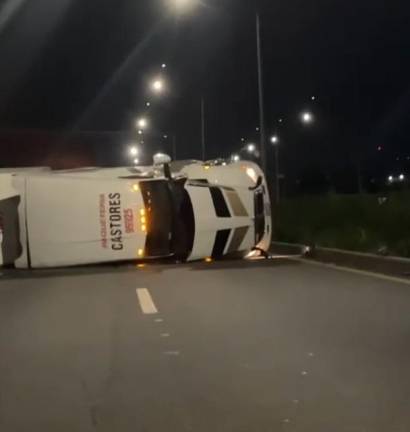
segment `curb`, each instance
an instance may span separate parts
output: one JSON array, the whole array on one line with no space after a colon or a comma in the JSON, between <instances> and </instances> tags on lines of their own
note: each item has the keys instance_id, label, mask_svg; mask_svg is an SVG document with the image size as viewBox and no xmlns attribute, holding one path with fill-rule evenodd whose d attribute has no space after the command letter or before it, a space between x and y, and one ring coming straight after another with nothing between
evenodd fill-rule
<instances>
[{"instance_id":1,"label":"curb","mask_svg":"<svg viewBox=\"0 0 410 432\"><path fill-rule=\"evenodd\" d=\"M369 271L397 277L410 277L410 259L400 257L388 256L382 256L366 253L335 249L331 248L311 247L304 245L279 242L272 242L272 252L275 254L290 254L301 255L305 258L313 261L317 261L328 264L335 264L359 270Z\"/></svg>"}]
</instances>

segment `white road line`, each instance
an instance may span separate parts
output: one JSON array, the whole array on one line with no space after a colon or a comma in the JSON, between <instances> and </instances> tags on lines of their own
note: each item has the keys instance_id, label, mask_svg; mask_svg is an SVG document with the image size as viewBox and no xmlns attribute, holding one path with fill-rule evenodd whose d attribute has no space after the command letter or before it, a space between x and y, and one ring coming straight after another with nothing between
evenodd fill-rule
<instances>
[{"instance_id":1,"label":"white road line","mask_svg":"<svg viewBox=\"0 0 410 432\"><path fill-rule=\"evenodd\" d=\"M146 288L137 288L136 291L141 309L144 314L156 314L159 312L158 311L155 305L149 292Z\"/></svg>"},{"instance_id":2,"label":"white road line","mask_svg":"<svg viewBox=\"0 0 410 432\"><path fill-rule=\"evenodd\" d=\"M180 351L166 351L162 353L165 355L170 356L178 356L180 355Z\"/></svg>"},{"instance_id":3,"label":"white road line","mask_svg":"<svg viewBox=\"0 0 410 432\"><path fill-rule=\"evenodd\" d=\"M331 269L347 272L364 276L371 277L392 282L410 285L410 280L408 279L386 275L385 274L368 271L366 271L334 264L324 263L307 259L299 258L290 258L290 259L302 262L310 265L324 267Z\"/></svg>"}]
</instances>

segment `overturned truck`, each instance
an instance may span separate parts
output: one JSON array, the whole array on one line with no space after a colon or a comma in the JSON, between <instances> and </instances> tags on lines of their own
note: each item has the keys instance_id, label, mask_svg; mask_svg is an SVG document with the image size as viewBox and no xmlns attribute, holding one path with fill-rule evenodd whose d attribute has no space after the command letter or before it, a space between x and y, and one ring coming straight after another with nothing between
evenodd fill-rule
<instances>
[{"instance_id":1,"label":"overturned truck","mask_svg":"<svg viewBox=\"0 0 410 432\"><path fill-rule=\"evenodd\" d=\"M244 256L253 250L267 251L270 245L272 227L270 204L266 181L260 168L250 161L219 165L193 161L171 163L166 159L150 167L130 167L106 169L92 168L68 171L53 171L43 168L27 170L0 170L0 266L14 266L18 268L36 268L70 266L109 262L132 261L168 258L181 262L208 258L218 259L229 256Z\"/></svg>"}]
</instances>

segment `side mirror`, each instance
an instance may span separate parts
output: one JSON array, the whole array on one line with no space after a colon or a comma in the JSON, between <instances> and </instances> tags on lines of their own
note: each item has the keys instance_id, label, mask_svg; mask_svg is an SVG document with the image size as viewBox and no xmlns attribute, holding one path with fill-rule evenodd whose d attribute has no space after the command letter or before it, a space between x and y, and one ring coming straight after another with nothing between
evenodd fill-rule
<instances>
[{"instance_id":1,"label":"side mirror","mask_svg":"<svg viewBox=\"0 0 410 432\"><path fill-rule=\"evenodd\" d=\"M256 190L257 189L262 185L263 181L262 177L260 175L257 180L257 184L256 182L255 186L249 187L249 190L252 191Z\"/></svg>"},{"instance_id":2,"label":"side mirror","mask_svg":"<svg viewBox=\"0 0 410 432\"><path fill-rule=\"evenodd\" d=\"M153 156L153 161L154 165L162 165L169 164L171 161L172 160L170 156L166 154L160 153L158 153Z\"/></svg>"}]
</instances>

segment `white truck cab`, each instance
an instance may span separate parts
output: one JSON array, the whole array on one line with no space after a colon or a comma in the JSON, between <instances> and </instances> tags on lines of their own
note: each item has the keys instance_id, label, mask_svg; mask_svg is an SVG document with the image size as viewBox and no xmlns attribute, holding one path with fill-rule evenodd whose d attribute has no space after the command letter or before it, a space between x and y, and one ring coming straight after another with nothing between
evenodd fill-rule
<instances>
[{"instance_id":1,"label":"white truck cab","mask_svg":"<svg viewBox=\"0 0 410 432\"><path fill-rule=\"evenodd\" d=\"M109 262L172 257L179 261L203 259L208 257L221 258L225 256L246 254L255 247L265 250L269 249L271 234L270 206L266 183L261 170L257 165L247 162L225 166L211 166L207 164L194 162L184 166L171 177L166 177L158 166L148 167L138 172L130 168L76 170L63 172L31 171L0 173L0 240L1 246L0 265L13 265L19 268L35 268L69 266Z\"/></svg>"}]
</instances>

